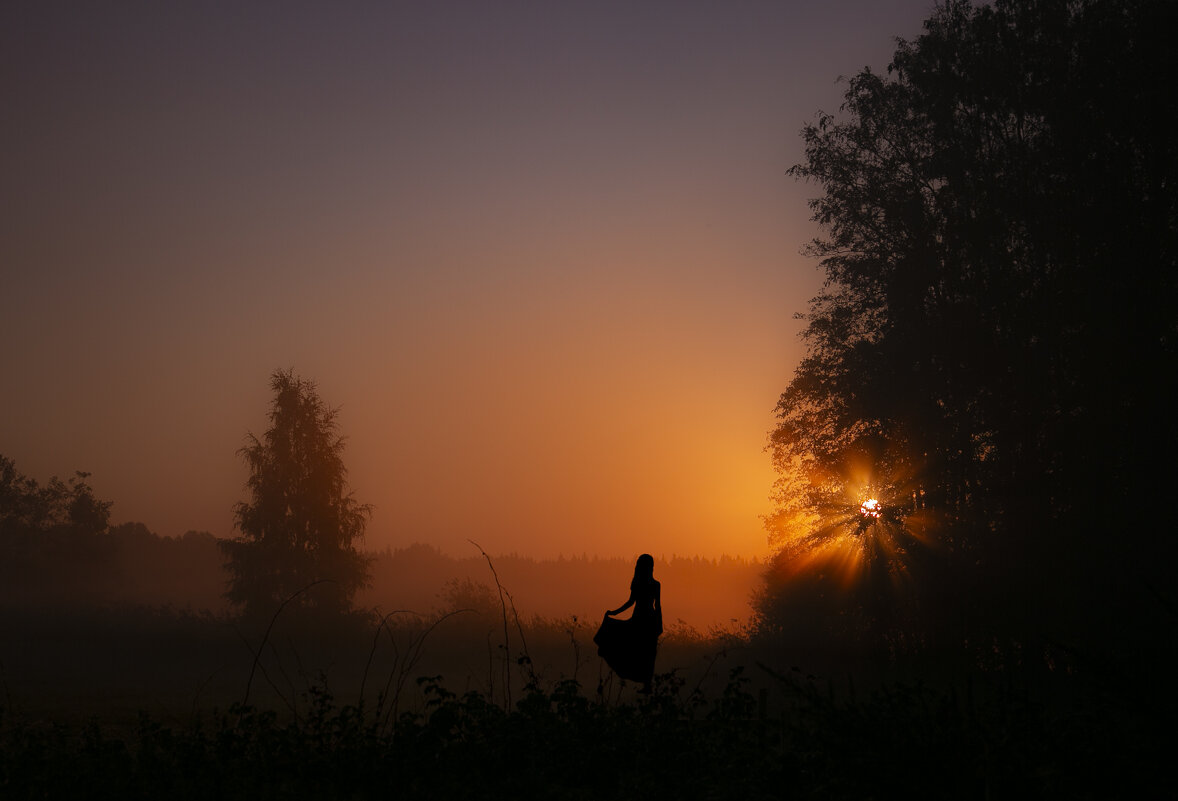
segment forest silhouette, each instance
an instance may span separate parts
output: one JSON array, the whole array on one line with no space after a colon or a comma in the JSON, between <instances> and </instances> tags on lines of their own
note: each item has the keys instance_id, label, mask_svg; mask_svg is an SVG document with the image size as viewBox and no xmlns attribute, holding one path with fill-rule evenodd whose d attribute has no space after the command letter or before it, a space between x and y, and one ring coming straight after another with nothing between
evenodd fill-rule
<instances>
[{"instance_id":1,"label":"forest silhouette","mask_svg":"<svg viewBox=\"0 0 1178 801\"><path fill-rule=\"evenodd\" d=\"M810 205L825 234L809 247L827 274L826 288L805 314L807 354L781 399L770 451L781 476L770 531L781 549L759 608L763 617L787 632L808 581L797 566L851 558L853 582L826 581L849 607L842 635L888 647L971 642L1039 659L1047 648L1077 654L1165 649L1172 620L1173 537L1157 536L1155 500L1171 495L1176 428L1169 406L1175 395L1175 168L1167 82L1175 66L1163 32L1175 21L1171 5L1145 2L949 4L937 11L917 41L900 44L885 77L866 70L849 80L841 116L823 114L803 131L807 159L790 172L822 190ZM858 507L866 498L878 499L883 515L866 526Z\"/></svg>"},{"instance_id":2,"label":"forest silhouette","mask_svg":"<svg viewBox=\"0 0 1178 801\"><path fill-rule=\"evenodd\" d=\"M1175 708L1174 540L1164 520L1175 479L1178 316L1175 312L1178 166L1172 129L1178 7L1162 0L1040 0L977 6L954 0L936 8L918 39L899 43L886 75L864 70L847 81L843 108L804 127L805 158L789 174L815 186L812 212L823 233L810 247L827 280L803 317L806 354L780 399L768 449L779 475L766 524L775 556L762 568L748 619L703 631L675 623L675 604L719 573L748 576L748 564L656 564L668 615L648 693L592 653L597 617L632 574L629 558L594 565L598 608L529 615L518 564L482 553L435 591L433 608L390 607L378 589L396 581L392 565L455 561L424 546L379 556L358 550L369 508L350 496L335 415L312 383L283 370L272 375L271 427L242 450L251 473L233 541L195 532L169 541L136 524L110 526L110 503L95 498L83 474L43 486L0 459L0 609L6 634L0 712L0 796L71 796L96 787L125 797L298 795L336 797L651 797L1142 797L1172 785L1167 770ZM165 588L118 593L154 570L157 576L227 576L227 594L190 586L187 612L135 601ZM548 575L588 577L590 560L562 560ZM157 708L132 721L118 696Z\"/></svg>"}]
</instances>

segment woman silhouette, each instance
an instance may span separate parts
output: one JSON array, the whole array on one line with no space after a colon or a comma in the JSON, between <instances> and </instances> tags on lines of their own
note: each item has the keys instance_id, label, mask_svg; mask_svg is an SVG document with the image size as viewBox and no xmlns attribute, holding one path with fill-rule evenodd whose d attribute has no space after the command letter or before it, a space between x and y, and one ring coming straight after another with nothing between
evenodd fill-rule
<instances>
[{"instance_id":1,"label":"woman silhouette","mask_svg":"<svg viewBox=\"0 0 1178 801\"><path fill-rule=\"evenodd\" d=\"M599 654L619 677L644 683L641 692L650 693L658 637L662 634L661 584L653 578L654 559L650 554L642 554L637 560L627 603L615 610L606 611L601 627L594 638ZM621 620L614 617L633 605L634 609L629 619Z\"/></svg>"}]
</instances>

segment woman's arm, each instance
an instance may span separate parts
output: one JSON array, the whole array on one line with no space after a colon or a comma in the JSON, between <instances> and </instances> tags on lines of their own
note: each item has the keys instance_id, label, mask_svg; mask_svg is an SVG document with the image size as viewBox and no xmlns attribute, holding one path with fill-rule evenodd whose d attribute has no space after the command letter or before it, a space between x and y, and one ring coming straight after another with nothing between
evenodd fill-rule
<instances>
[{"instance_id":1,"label":"woman's arm","mask_svg":"<svg viewBox=\"0 0 1178 801\"><path fill-rule=\"evenodd\" d=\"M615 610L610 610L606 612L606 616L614 616L620 614L635 604L635 600L632 592L627 602L621 607Z\"/></svg>"}]
</instances>

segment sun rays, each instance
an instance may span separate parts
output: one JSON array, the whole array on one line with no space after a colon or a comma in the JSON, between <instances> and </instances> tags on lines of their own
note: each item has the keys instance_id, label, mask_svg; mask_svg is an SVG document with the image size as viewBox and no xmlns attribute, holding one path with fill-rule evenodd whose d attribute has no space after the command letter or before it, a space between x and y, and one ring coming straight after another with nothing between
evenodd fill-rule
<instances>
[{"instance_id":1,"label":"sun rays","mask_svg":"<svg viewBox=\"0 0 1178 801\"><path fill-rule=\"evenodd\" d=\"M820 578L828 581L841 592L856 595L866 592L873 597L904 595L911 588L915 561L920 554L936 547L935 527L924 505L925 492L917 478L890 472L858 461L839 475L825 475L819 483L811 476L808 515L797 518L793 530L781 532L782 547L777 565L786 581L805 578Z\"/></svg>"}]
</instances>

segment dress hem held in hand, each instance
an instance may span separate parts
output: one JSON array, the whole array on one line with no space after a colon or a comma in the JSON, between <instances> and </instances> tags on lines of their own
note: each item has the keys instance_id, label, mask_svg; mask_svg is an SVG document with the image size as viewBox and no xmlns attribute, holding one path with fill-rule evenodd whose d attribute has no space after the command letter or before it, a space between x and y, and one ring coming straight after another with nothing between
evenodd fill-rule
<instances>
[{"instance_id":1,"label":"dress hem held in hand","mask_svg":"<svg viewBox=\"0 0 1178 801\"><path fill-rule=\"evenodd\" d=\"M652 678L658 638L662 630L661 621L650 620L646 621L630 619L622 620L606 616L593 641L598 647L598 653L619 677L636 682L649 682Z\"/></svg>"}]
</instances>

